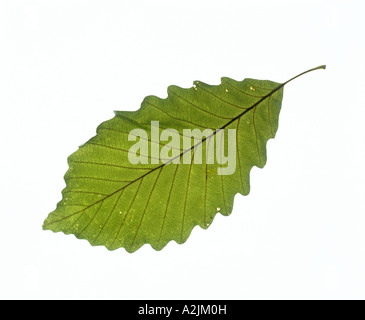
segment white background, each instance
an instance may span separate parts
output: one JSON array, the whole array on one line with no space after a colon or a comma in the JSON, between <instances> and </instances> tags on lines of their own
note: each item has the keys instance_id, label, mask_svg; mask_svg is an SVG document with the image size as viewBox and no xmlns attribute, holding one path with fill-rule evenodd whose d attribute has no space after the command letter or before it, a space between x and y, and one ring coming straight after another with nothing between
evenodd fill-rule
<instances>
[{"instance_id":1,"label":"white background","mask_svg":"<svg viewBox=\"0 0 365 320\"><path fill-rule=\"evenodd\" d=\"M357 299L365 297L365 178L364 169L365 147L365 86L364 1L293 1L212 1L135 0L131 1L32 1L0 0L0 101L1 115L0 298L5 299ZM111 252L103 247L91 247L87 241L42 230L43 221L61 199L68 156L93 135L98 124L113 117L113 110L136 110L145 96L152 94L165 98L167 85L191 87L194 79L217 85L223 75L238 80L248 77L283 82L302 71L327 63L327 68L306 75L285 86L283 105L277 138L268 142L268 162L264 170L253 168L250 196L236 196L233 214L228 217L218 215L208 231L196 228L184 246L172 242L159 253L147 245L131 255L121 249Z\"/></svg>"}]
</instances>

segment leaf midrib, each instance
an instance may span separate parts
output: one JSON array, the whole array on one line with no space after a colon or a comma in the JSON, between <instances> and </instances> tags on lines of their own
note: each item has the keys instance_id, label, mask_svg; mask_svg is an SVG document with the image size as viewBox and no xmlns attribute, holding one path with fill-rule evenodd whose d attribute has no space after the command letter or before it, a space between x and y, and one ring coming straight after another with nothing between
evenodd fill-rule
<instances>
[{"instance_id":1,"label":"leaf midrib","mask_svg":"<svg viewBox=\"0 0 365 320\"><path fill-rule=\"evenodd\" d=\"M81 212L84 212L93 206L104 201L109 198L121 191L122 191L134 183L142 179L157 170L162 168L170 163L174 160L182 157L186 153L191 151L204 142L214 136L220 130L224 129L237 120L238 120L247 113L252 110L269 97L282 88L287 84L297 78L307 73L317 70L326 68L325 64L321 66L307 70L297 75L283 83L261 98L250 107L246 109L238 115L233 118L220 128L215 131L210 135L205 137L196 144L189 149L187 149L182 152L177 156L162 164L157 166L124 186L111 193L107 195L103 198L72 214L57 220L54 220L48 223L45 223L44 226L47 226L51 224L65 220ZM200 87L198 81L196 85ZM180 162L176 165L178 165L182 162ZM158 109L162 111L159 107ZM155 107L154 105L150 104L151 105Z\"/></svg>"}]
</instances>

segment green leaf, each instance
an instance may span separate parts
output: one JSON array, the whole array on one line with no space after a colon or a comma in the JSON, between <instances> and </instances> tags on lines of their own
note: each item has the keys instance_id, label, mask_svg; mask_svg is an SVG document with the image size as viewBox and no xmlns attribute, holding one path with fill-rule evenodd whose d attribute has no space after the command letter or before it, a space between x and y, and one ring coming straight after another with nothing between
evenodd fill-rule
<instances>
[{"instance_id":1,"label":"green leaf","mask_svg":"<svg viewBox=\"0 0 365 320\"><path fill-rule=\"evenodd\" d=\"M66 187L62 192L63 198L44 222L43 229L73 234L78 238L87 240L93 245L103 245L111 250L123 247L129 252L133 252L148 242L155 250L161 250L169 241L174 240L180 244L185 242L196 225L204 229L208 228L218 211L226 216L231 213L235 194L247 195L250 190L249 175L253 165L263 169L266 162L266 144L277 132L284 85L302 74L325 67L321 66L307 71L281 84L270 81L248 79L237 81L223 77L220 85L214 86L198 81L189 90L170 85L166 100L151 95L145 98L140 109L134 112L117 111L114 118L101 124L97 129L97 135L84 144L68 158L69 169L65 175ZM195 140L188 136L186 129L213 130ZM139 151L134 154L142 163L132 164L128 156L133 147ZM222 161L232 148L236 150L228 159L225 165ZM224 154L208 153L212 150L224 149ZM229 136L230 129L236 129L235 139ZM146 135L138 134L133 129L143 129ZM235 162L235 170L229 169ZM230 174L221 174L225 170Z\"/></svg>"}]
</instances>

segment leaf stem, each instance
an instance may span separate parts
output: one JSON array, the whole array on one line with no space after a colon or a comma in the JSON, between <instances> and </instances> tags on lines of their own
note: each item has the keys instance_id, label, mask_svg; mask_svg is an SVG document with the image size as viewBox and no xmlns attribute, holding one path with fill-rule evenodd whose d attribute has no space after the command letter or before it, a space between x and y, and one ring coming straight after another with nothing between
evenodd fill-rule
<instances>
[{"instance_id":1,"label":"leaf stem","mask_svg":"<svg viewBox=\"0 0 365 320\"><path fill-rule=\"evenodd\" d=\"M282 87L293 80L305 74L313 71L322 69L326 69L326 65L323 65L319 66L315 68L313 68L299 74L283 83L281 86Z\"/></svg>"}]
</instances>

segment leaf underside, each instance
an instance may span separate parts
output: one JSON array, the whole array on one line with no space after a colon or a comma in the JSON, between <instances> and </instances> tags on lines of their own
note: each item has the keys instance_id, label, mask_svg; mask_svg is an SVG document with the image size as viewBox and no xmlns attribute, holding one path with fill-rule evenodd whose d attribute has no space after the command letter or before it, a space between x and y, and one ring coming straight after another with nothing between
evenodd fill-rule
<instances>
[{"instance_id":1,"label":"leaf underside","mask_svg":"<svg viewBox=\"0 0 365 320\"><path fill-rule=\"evenodd\" d=\"M223 77L220 85L210 85L195 80L193 88L185 89L175 86L168 87L168 96L165 100L154 96L145 97L140 109L134 112L117 111L114 118L102 123L97 129L97 135L93 137L68 158L69 169L65 176L66 187L62 193L63 198L58 204L56 210L49 214L43 225L43 229L73 234L78 238L88 240L91 245L102 245L111 250L123 247L129 252L133 252L148 242L155 250L161 250L171 239L180 244L185 242L196 225L207 230L218 211L225 216L231 213L235 194L248 195L250 188L249 175L253 165L263 169L266 162L266 142L276 135L283 93L283 85L271 81L248 79L237 81ZM223 129L226 137L228 129L236 129L236 171L231 175L217 175L217 169L223 166L219 164L194 163L194 156L199 145L204 156L207 147L215 141L216 135L203 139L190 149L183 149L182 142L178 154L191 157L191 164L158 163L152 164L150 153L139 155L149 159L148 164L131 164L128 159L128 150L134 142L128 141L128 135L132 129L141 128L147 132L149 149L158 146L159 151L168 141L156 141L151 138L151 121L159 121L159 131L172 128L178 131L182 140L184 129Z\"/></svg>"}]
</instances>

